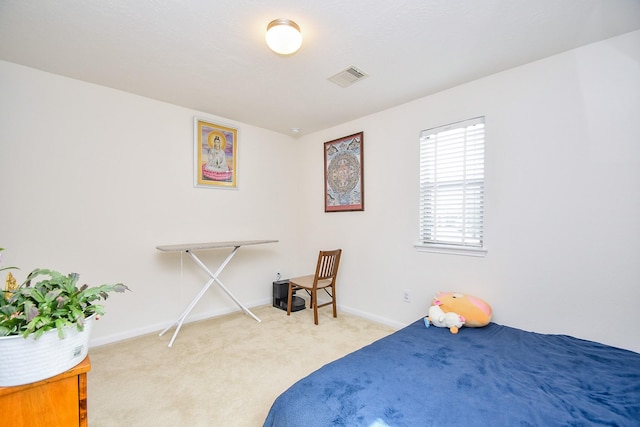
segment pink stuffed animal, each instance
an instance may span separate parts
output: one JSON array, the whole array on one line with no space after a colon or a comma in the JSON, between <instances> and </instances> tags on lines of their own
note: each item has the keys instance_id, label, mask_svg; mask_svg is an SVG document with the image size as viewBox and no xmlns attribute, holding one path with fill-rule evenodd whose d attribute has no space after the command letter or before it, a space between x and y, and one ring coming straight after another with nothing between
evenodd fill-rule
<instances>
[{"instance_id":1,"label":"pink stuffed animal","mask_svg":"<svg viewBox=\"0 0 640 427\"><path fill-rule=\"evenodd\" d=\"M453 312L465 317L465 327L483 327L490 323L492 316L492 310L489 304L477 297L470 295L457 292L438 292L435 299L444 313Z\"/></svg>"}]
</instances>

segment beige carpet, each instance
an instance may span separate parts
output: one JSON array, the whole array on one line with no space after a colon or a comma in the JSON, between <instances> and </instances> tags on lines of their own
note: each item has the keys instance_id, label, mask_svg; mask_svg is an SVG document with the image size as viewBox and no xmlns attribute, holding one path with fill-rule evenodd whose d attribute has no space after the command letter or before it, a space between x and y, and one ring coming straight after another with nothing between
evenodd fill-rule
<instances>
[{"instance_id":1,"label":"beige carpet","mask_svg":"<svg viewBox=\"0 0 640 427\"><path fill-rule=\"evenodd\" d=\"M133 427L154 426L215 426L252 427L261 426L271 405L277 396L295 382L325 364L393 332L392 328L351 315L339 312L336 319L332 318L330 307L320 308L319 326L313 325L313 312L307 308L288 317L284 311L268 306L262 306L252 310L263 322L258 322L241 312L230 315L184 325L171 349L167 347L174 329L161 337L156 334L90 349L92 368L88 375L88 414L90 427L129 426Z\"/></svg>"}]
</instances>

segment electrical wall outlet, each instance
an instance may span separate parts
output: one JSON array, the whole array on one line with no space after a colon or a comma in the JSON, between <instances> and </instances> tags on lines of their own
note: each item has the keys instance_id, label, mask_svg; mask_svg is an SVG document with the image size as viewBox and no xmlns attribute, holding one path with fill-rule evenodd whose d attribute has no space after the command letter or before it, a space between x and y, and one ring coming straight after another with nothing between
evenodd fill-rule
<instances>
[{"instance_id":1,"label":"electrical wall outlet","mask_svg":"<svg viewBox=\"0 0 640 427\"><path fill-rule=\"evenodd\" d=\"M411 302L410 297L410 290L408 289L403 289L403 302L409 303Z\"/></svg>"}]
</instances>

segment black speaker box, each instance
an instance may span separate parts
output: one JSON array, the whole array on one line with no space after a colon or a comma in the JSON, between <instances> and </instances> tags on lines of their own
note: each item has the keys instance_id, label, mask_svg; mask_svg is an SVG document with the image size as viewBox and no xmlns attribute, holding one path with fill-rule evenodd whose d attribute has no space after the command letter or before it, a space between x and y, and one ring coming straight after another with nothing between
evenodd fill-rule
<instances>
[{"instance_id":1,"label":"black speaker box","mask_svg":"<svg viewBox=\"0 0 640 427\"><path fill-rule=\"evenodd\" d=\"M273 306L286 311L287 309L289 280L280 280L273 282ZM295 296L295 290L292 299L292 307L291 311L293 312L305 309L305 301L303 298Z\"/></svg>"}]
</instances>

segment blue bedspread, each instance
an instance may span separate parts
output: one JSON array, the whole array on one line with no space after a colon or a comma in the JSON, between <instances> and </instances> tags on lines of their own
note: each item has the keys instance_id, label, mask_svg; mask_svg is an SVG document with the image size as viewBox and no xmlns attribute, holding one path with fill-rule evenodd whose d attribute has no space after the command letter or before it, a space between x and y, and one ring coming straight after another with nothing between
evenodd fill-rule
<instances>
[{"instance_id":1,"label":"blue bedspread","mask_svg":"<svg viewBox=\"0 0 640 427\"><path fill-rule=\"evenodd\" d=\"M264 427L363 426L372 427L437 426L640 426L640 354L567 336L538 334L492 323L484 328L462 328L456 336L444 328L426 327L421 319L393 334L327 365L299 381L276 399L264 423Z\"/></svg>"}]
</instances>

